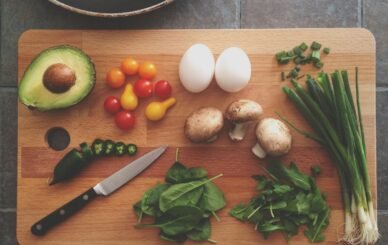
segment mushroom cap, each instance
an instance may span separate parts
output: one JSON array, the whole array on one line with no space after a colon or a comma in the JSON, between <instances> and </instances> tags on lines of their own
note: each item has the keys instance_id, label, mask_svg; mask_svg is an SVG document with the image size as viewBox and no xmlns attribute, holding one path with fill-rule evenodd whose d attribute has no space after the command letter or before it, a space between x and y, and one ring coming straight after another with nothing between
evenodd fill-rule
<instances>
[{"instance_id":1,"label":"mushroom cap","mask_svg":"<svg viewBox=\"0 0 388 245\"><path fill-rule=\"evenodd\" d=\"M209 142L211 140L220 132L223 127L224 123L223 114L219 109L212 107L204 107L192 112L186 120L184 130L186 137L190 139L192 142L197 143Z\"/></svg>"},{"instance_id":2,"label":"mushroom cap","mask_svg":"<svg viewBox=\"0 0 388 245\"><path fill-rule=\"evenodd\" d=\"M263 111L261 105L254 101L250 100L237 100L239 101L232 102L227 108L225 113L225 117L230 121L234 123L242 123L250 121L258 120L261 115L262 115Z\"/></svg>"},{"instance_id":3,"label":"mushroom cap","mask_svg":"<svg viewBox=\"0 0 388 245\"><path fill-rule=\"evenodd\" d=\"M273 156L280 156L286 154L291 149L292 141L292 137L289 128L281 121L276 119L270 118L265 118L259 122L256 128L256 134L258 141L267 154Z\"/></svg>"}]
</instances>

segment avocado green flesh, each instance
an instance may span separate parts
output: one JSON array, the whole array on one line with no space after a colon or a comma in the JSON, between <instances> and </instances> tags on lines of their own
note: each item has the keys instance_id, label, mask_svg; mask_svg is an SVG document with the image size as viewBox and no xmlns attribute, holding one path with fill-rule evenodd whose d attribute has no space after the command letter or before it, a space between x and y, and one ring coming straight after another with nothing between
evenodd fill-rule
<instances>
[{"instance_id":1,"label":"avocado green flesh","mask_svg":"<svg viewBox=\"0 0 388 245\"><path fill-rule=\"evenodd\" d=\"M94 86L95 82L95 70L94 65L88 56L79 49L69 46L59 46L45 50L34 59L25 72L19 86L19 99L26 105L37 109L43 111L69 107L78 103L86 97L90 93ZM67 91L63 93L53 93L46 88L43 83L43 76L47 68L51 65L61 63L66 65L74 71L76 75L76 79L75 84Z\"/></svg>"}]
</instances>

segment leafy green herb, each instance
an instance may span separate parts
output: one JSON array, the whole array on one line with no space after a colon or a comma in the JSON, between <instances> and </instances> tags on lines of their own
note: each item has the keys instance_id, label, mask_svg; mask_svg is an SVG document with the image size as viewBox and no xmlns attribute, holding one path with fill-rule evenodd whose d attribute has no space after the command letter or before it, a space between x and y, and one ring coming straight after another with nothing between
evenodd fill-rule
<instances>
[{"instance_id":1,"label":"leafy green herb","mask_svg":"<svg viewBox=\"0 0 388 245\"><path fill-rule=\"evenodd\" d=\"M208 219L204 219L197 224L192 230L187 233L187 237L191 240L196 241L206 241L210 239L211 233L211 224L209 219L207 218Z\"/></svg>"},{"instance_id":2,"label":"leafy green herb","mask_svg":"<svg viewBox=\"0 0 388 245\"><path fill-rule=\"evenodd\" d=\"M168 184L157 184L155 187L149 190L143 195L143 199L141 201L141 208L142 212L148 215L152 216L156 216L158 211L159 211L159 200L160 196L164 191L168 189L170 185Z\"/></svg>"},{"instance_id":3,"label":"leafy green herb","mask_svg":"<svg viewBox=\"0 0 388 245\"><path fill-rule=\"evenodd\" d=\"M184 183L177 184L173 185L160 195L160 199L159 206L161 211L164 212L168 209L175 206L182 205L191 205L195 206L199 201L203 193L203 186L208 183L222 176L221 174L212 178L200 181L195 181Z\"/></svg>"},{"instance_id":4,"label":"leafy green herb","mask_svg":"<svg viewBox=\"0 0 388 245\"><path fill-rule=\"evenodd\" d=\"M212 181L222 176L221 174L209 179L207 178L208 172L202 168L188 168L178 161L179 155L177 150L176 160L172 167L168 170L165 184L158 184L144 193L142 200L136 203L133 207L136 214L139 218L138 224L144 215L155 217L155 223L151 224L139 224L135 226L139 228L153 227L161 230L160 237L164 240L178 243L182 243L188 239L196 241L207 241L211 243L216 243L209 238L211 233L210 218L212 214L218 221L219 219L215 212L221 209L226 205L223 193Z\"/></svg>"},{"instance_id":5,"label":"leafy green herb","mask_svg":"<svg viewBox=\"0 0 388 245\"><path fill-rule=\"evenodd\" d=\"M190 206L175 206L168 210L159 217L154 224L139 224L135 226L138 228L142 228L153 227L160 228L162 232L168 235L174 236L185 233L191 230L200 222L202 218L203 212L202 210L196 207Z\"/></svg>"},{"instance_id":6,"label":"leafy green herb","mask_svg":"<svg viewBox=\"0 0 388 245\"><path fill-rule=\"evenodd\" d=\"M270 177L256 175L252 177L258 182L256 189L261 192L256 196L252 198L248 204L240 204L236 206L230 211L230 215L241 221L247 221L255 225L255 229L261 233L266 240L274 232L281 232L285 233L286 237L290 238L298 233L299 226L306 225L308 229L304 232L311 242L320 242L324 237L322 233L328 224L329 209L323 195L315 184L315 179L300 172L295 163L292 162L288 168L278 161L272 161L265 171Z\"/></svg>"},{"instance_id":7,"label":"leafy green herb","mask_svg":"<svg viewBox=\"0 0 388 245\"><path fill-rule=\"evenodd\" d=\"M189 169L184 166L184 165L177 161L173 165L168 171L166 177L166 181L173 184L189 182L195 180L199 180L207 177L208 172L204 169L199 167L189 168Z\"/></svg>"}]
</instances>

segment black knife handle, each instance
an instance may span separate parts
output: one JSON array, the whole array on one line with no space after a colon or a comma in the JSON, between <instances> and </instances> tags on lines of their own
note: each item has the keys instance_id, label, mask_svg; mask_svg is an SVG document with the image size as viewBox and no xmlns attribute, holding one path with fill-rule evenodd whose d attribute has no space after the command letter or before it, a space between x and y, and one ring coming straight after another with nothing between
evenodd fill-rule
<instances>
[{"instance_id":1,"label":"black knife handle","mask_svg":"<svg viewBox=\"0 0 388 245\"><path fill-rule=\"evenodd\" d=\"M45 234L51 228L65 220L81 209L85 206L97 196L97 194L93 188L91 188L80 195L60 208L59 208L42 219L36 223L31 227L31 231L34 235L41 236Z\"/></svg>"}]
</instances>

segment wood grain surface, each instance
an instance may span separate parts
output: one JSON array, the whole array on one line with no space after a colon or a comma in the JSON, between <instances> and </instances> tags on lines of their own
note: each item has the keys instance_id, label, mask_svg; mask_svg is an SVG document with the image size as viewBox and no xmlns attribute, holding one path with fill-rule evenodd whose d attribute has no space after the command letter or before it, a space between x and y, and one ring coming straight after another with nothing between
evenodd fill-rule
<instances>
[{"instance_id":1,"label":"wood grain surface","mask_svg":"<svg viewBox=\"0 0 388 245\"><path fill-rule=\"evenodd\" d=\"M23 34L19 41L19 79L34 56L47 47L62 44L69 44L82 48L94 60L97 71L97 82L93 92L84 102L66 110L47 112L31 111L19 102L18 109L18 169L17 236L21 244L168 244L159 240L157 229L138 230L133 227L137 220L131 206L141 198L144 191L163 180L163 176L174 160L175 147L181 147L181 161L189 166L204 166L212 176L223 172L224 176L214 182L224 190L228 204L220 213L221 222L213 221L212 238L220 244L287 244L280 234L272 236L266 241L248 224L240 223L228 215L230 208L238 203L248 201L255 192L255 182L249 176L261 173L257 160L249 151L255 140L252 127L243 143L233 143L227 137L226 127L219 140L209 145L194 145L183 136L183 123L189 113L202 106L214 106L224 110L229 103L240 98L255 100L263 106L265 117L275 116L278 111L301 127L308 129L307 124L281 91L281 87L290 84L280 81L280 71L289 70L291 66L278 66L273 55L280 50L287 50L302 42L310 43L315 40L332 49L330 55L323 57L325 64L324 70L345 69L353 71L355 65L359 67L361 98L365 127L369 168L374 196L376 198L376 135L375 96L375 42L372 34L364 29L281 29L276 30L138 30L134 31L42 30L32 30ZM46 182L58 160L70 149L85 141L90 143L96 138L119 140L140 146L139 156L160 144L167 144L171 147L158 161L132 181L110 196L100 198L43 237L34 237L30 232L30 226L39 219L123 166L134 158L105 158L97 160L70 182L49 186ZM155 98L140 101L140 107L136 110L137 122L136 128L126 133L116 128L112 117L103 111L103 101L107 95L120 95L122 90L111 90L105 84L105 74L112 67L118 66L127 55L141 61L152 60L158 67L157 79L167 79L172 83L178 103L169 112L163 121L156 123L147 122L143 114L144 107ZM247 52L252 62L252 78L247 88L238 93L232 94L225 93L213 82L209 88L200 94L192 94L185 91L178 81L178 65L182 54L194 43L203 43L209 46L217 57L223 49L233 46L239 46ZM308 172L311 165L321 165L323 172L317 183L326 194L332 209L329 226L326 232L326 244L333 244L341 237L344 222L338 178L331 159L319 145L292 132L294 139L293 148L283 161L295 160L304 172ZM45 138L46 133L51 127L63 127L70 133L71 139L69 147L63 151L55 151L49 148ZM307 244L307 240L301 231L299 235L291 239L290 244ZM314 75L318 71L308 64L301 69ZM351 71L350 77L353 82L354 75ZM135 76L128 81L136 81Z\"/></svg>"}]
</instances>

